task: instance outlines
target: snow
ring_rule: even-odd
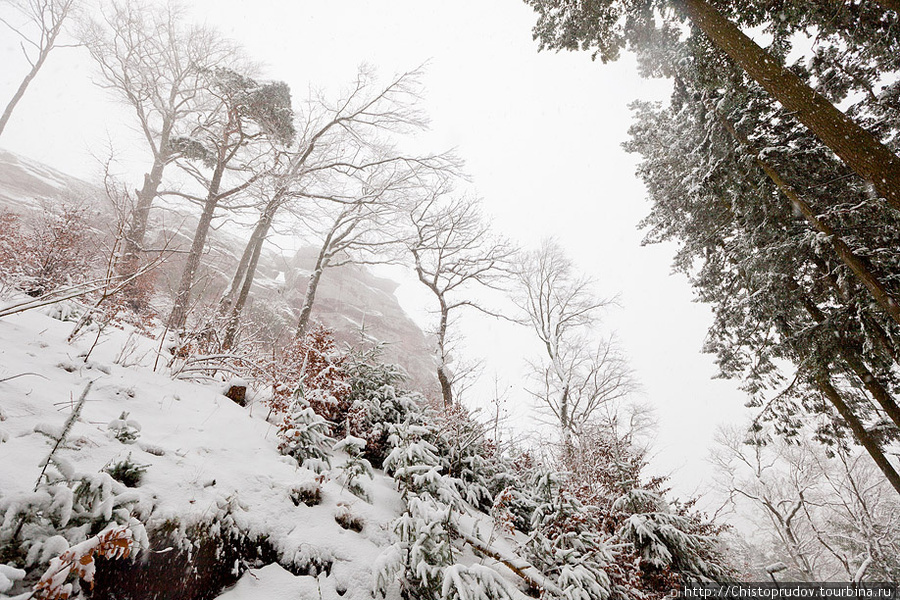
[[[237,526],[251,535],[266,535],[274,544],[283,562],[301,569],[313,564],[334,562],[323,589],[346,588],[343,598],[370,598],[372,577],[370,569],[383,545],[389,543],[388,525],[404,508],[391,479],[378,472],[371,486],[375,505],[365,503],[343,489],[339,481],[326,480],[322,486],[323,500],[317,507],[295,506],[290,497],[291,490],[316,476],[277,452],[276,426],[264,420],[267,411],[260,407],[242,408],[220,394],[221,387],[172,380],[166,373],[152,371],[156,341],[142,338],[134,355],[144,354],[143,365],[126,368],[112,363],[129,334],[118,330],[102,340],[91,355],[92,364],[85,365],[79,355],[94,339],[67,344],[65,340],[73,325],[31,311],[0,320],[0,379],[27,371],[36,374],[0,382],[0,393],[3,397],[4,437],[0,462],[0,497],[30,493],[40,472],[40,463],[49,453],[48,435],[57,434],[69,416],[74,400],[89,381],[94,382],[79,419],[75,422],[63,448],[58,453],[75,473],[98,473],[104,466],[131,455],[134,462],[148,466],[141,485],[134,490],[146,527],[176,518],[184,528],[219,517],[227,510]],[[127,412],[127,426],[141,431],[138,443],[127,445],[107,434],[110,425],[116,430]],[[364,521],[362,533],[344,530],[333,520],[339,509]],[[3,585],[14,572],[0,570]],[[53,551],[66,550],[62,542]]]
[[[272,564],[259,569],[252,569],[240,579],[233,588],[218,596],[219,600],[258,600],[264,598],[268,600],[296,600],[300,598],[320,598],[324,600],[335,600],[343,597],[334,588],[333,584],[323,583],[328,578],[320,578],[308,576],[295,576],[277,564]]]
[[[0,501],[44,503],[64,524],[72,518],[73,489],[62,484],[34,491],[42,466],[89,383],[89,390],[81,410],[51,461],[51,468],[69,480],[81,478],[101,500],[91,509],[98,518],[112,519],[116,507],[129,503],[147,531],[173,520],[181,533],[200,523],[233,528],[250,538],[265,537],[277,553],[278,563],[248,570],[233,588],[221,593],[223,599],[270,598],[371,599],[376,575],[387,562],[399,560],[395,523],[413,503],[427,513],[451,508],[403,498],[394,479],[378,469],[357,479],[364,480],[367,501],[351,494],[345,474],[366,440],[350,436],[333,444],[332,468],[320,475],[279,452],[278,425],[266,421],[267,406],[240,407],[224,396],[224,382],[202,383],[173,379],[157,358],[161,343],[130,330],[108,329],[85,362],[85,354],[95,340],[92,332],[67,343],[72,324],[33,310],[0,319],[0,394],[3,398],[0,456]],[[455,551],[458,566],[448,572],[447,595],[465,597],[478,585],[513,598],[525,597],[514,587],[522,580],[492,557],[478,555],[463,540],[473,540],[507,562],[526,570],[530,567],[515,555],[516,540],[497,534],[491,518],[454,499],[454,525],[462,536]],[[394,450],[386,462],[419,486],[443,488],[439,468],[428,466],[422,474],[420,461],[436,464],[435,447],[416,437],[427,432],[420,426],[408,425],[403,433],[411,439]],[[148,466],[139,487],[110,490],[113,481],[102,469],[128,457],[136,464]],[[35,559],[44,565],[92,538],[67,539],[68,535],[48,537],[35,547]],[[0,566],[0,600],[23,574],[8,566]],[[319,488],[322,501],[310,507],[298,499]],[[342,527],[337,521],[362,523],[360,532]],[[386,600],[398,600],[396,584],[389,589]],[[431,516],[445,522],[450,513]]]

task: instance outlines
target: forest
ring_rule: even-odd
[[[742,583],[773,597],[793,584],[838,592],[897,591],[900,569],[900,5],[897,0],[515,0],[487,8],[418,5],[433,21],[385,3],[337,7],[223,4],[214,16],[201,0],[1,0],[0,120],[0,599],[200,599],[653,600]],[[502,83],[526,73],[537,64],[528,85],[545,106]],[[690,328],[703,342],[676,345],[669,329]],[[658,272],[634,257],[657,249],[667,264]],[[490,53],[508,35],[524,38],[524,50]],[[682,453],[695,486],[667,466]],[[450,55],[486,69],[452,73]],[[606,89],[629,119],[604,113]],[[667,297],[666,268],[687,293]],[[461,31],[496,26],[498,40]],[[646,79],[663,92],[640,97]],[[325,40],[349,54],[328,56]],[[517,134],[500,128],[508,112]],[[692,298],[704,312],[687,313]]]

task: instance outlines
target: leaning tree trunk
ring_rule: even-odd
[[[819,388],[850,428],[856,440],[862,445],[885,476],[898,494],[900,494],[900,475],[885,455],[878,443],[865,428],[863,424],[856,416],[833,385],[828,374],[821,373],[815,377]]]
[[[852,250],[832,227],[818,216],[813,209],[780,174],[771,164],[755,152],[747,137],[737,131],[735,127],[713,107],[707,106],[723,126],[777,187],[790,201],[794,209],[800,213],[812,228],[826,236],[836,254],[866,288],[876,303],[900,326],[900,304],[890,293],[884,284],[869,267],[867,263]]]
[[[724,17],[705,0],[678,0],[691,20],[712,42],[716,47],[723,51],[751,77],[765,89],[853,170],[874,186],[875,190],[895,208],[900,210],[900,158],[884,145],[872,134],[858,125],[769,54]]]
[[[838,332],[834,331],[839,340],[837,348],[840,355],[862,383],[865,388],[900,431],[900,408],[889,391],[866,365],[859,354],[839,337]],[[796,281],[789,278],[787,282],[788,286],[798,294],[802,305],[813,320],[820,326],[827,323],[827,317],[822,311],[802,290]]]
[[[301,308],[296,334],[298,338],[303,338],[306,334],[309,328],[311,313],[315,300],[318,286],[324,271],[327,266],[328,260],[320,255],[315,268],[309,278],[303,304]]]
[[[176,331],[183,329],[186,321],[190,301],[191,291],[214,214],[219,198],[219,190],[225,167],[225,160],[219,160],[210,183],[206,200],[195,233],[172,309],[167,322],[168,329]]]
[[[164,133],[160,140],[159,149],[155,154],[153,164],[149,173],[145,173],[141,189],[137,191],[137,201],[131,213],[128,228],[125,234],[125,247],[123,253],[123,259],[119,270],[121,275],[130,275],[139,268],[139,254],[143,249],[152,204],[158,194],[164,170],[168,162],[169,156],[164,149],[168,144],[168,134]]]
[[[267,211],[259,221],[251,239],[252,251],[248,259],[243,278],[243,282],[233,306],[227,323],[223,340],[223,349],[230,349],[234,343],[242,312],[250,293],[261,254],[272,220],[271,216]]]
[[[27,88],[38,73],[45,61],[49,53],[52,49],[59,31],[58,28],[52,31],[47,42],[47,46],[40,51],[37,59],[29,72],[22,81],[0,117],[0,135],[1,135],[11,116],[14,109],[26,92]]]
[[[219,305],[219,314],[224,315],[233,310],[237,298],[249,273],[249,277],[252,281],[255,276],[255,262],[253,269],[249,271],[254,254],[257,254],[258,263],[258,247],[260,250],[267,236],[277,205],[273,200],[265,208],[257,223],[245,248],[234,275],[228,291],[221,299]]]

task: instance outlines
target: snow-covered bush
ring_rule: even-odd
[[[364,522],[362,518],[354,514],[348,504],[342,502],[337,505],[334,517],[335,521],[343,528],[349,530],[357,532],[361,532],[364,527]]]
[[[493,569],[480,565],[465,566],[460,564],[456,564],[445,569],[441,593],[442,600],[512,600],[514,597],[507,582]]]
[[[404,423],[392,425],[389,440],[393,448],[384,461],[384,470],[394,477],[408,508],[392,525],[398,540],[393,547],[386,550],[376,572],[376,590],[385,594],[393,581],[397,580],[405,596],[426,599],[436,599],[441,597],[445,569],[456,562],[452,540],[455,536],[454,511],[462,506],[462,501],[452,480],[441,472],[443,467],[436,446],[428,440],[438,438],[438,432],[424,425],[411,423],[411,414]]]
[[[93,474],[75,474],[67,464],[55,456],[35,492],[26,492],[0,497],[0,562],[27,570],[30,579],[37,569],[72,546],[86,541],[109,527],[127,526],[133,539],[145,544],[146,535],[140,522],[131,516],[137,507],[138,497],[105,472]]]
[[[344,451],[347,455],[347,459],[339,468],[341,481],[346,488],[357,497],[371,503],[371,496],[361,477],[366,477],[371,480],[374,475],[370,462],[364,458],[362,452],[367,442],[360,437],[348,436],[336,443],[333,448],[334,451]]]
[[[309,506],[315,506],[320,504],[322,500],[322,492],[321,488],[324,476],[320,475],[314,479],[294,486],[290,492],[290,497],[295,506],[302,504]]]
[[[449,505],[440,502],[427,493],[420,495],[413,495],[407,498],[407,510],[394,522],[393,527],[398,541],[383,552],[375,567],[376,592],[386,596],[390,588],[397,583],[405,597],[427,600],[440,598],[444,577],[444,569],[455,563],[454,550],[451,543],[451,531],[449,527],[452,510]]]
[[[149,465],[139,465],[133,461],[130,452],[127,457],[121,460],[111,464],[104,468],[104,471],[108,473],[117,481],[123,484],[127,487],[132,488],[139,486],[144,474]]]
[[[128,418],[129,412],[122,412],[119,418],[115,419],[108,424],[107,428],[109,435],[124,444],[134,444],[140,436],[141,429],[141,425],[135,420]]]
[[[530,561],[544,573],[553,574],[565,600],[606,600],[612,596],[613,587],[607,572],[613,558],[608,545],[608,538],[602,533],[595,507],[585,506],[559,485],[555,475],[546,473],[538,477],[535,487],[538,504],[532,518],[532,531],[525,546]]]
[[[701,519],[699,515],[691,513],[688,507],[670,505],[664,498],[648,490],[634,489],[615,501],[613,509],[629,514],[617,533],[621,539],[630,543],[635,553],[640,556],[641,567],[650,574],[673,573],[682,581],[716,582],[728,579],[732,573],[723,565],[723,559],[716,545],[715,528]]]
[[[483,511],[489,511],[493,503],[493,497],[489,489],[491,478],[503,467],[497,464],[495,448],[485,440],[484,427],[473,419],[462,406],[456,405],[442,411],[434,416],[435,428],[442,434],[436,438],[436,444],[443,462],[444,471],[451,478],[459,493],[469,504]]]
[[[395,479],[403,497],[427,493],[442,502],[451,503],[458,501],[458,494],[451,482],[441,475],[442,463],[437,447],[428,440],[435,438],[435,432],[427,426],[414,424],[408,421],[398,425],[391,425],[392,432],[388,438],[393,448],[384,461],[384,470]]]
[[[298,393],[289,412],[284,418],[279,428],[278,435],[280,442],[278,448],[281,453],[295,458],[299,464],[318,472],[330,467],[330,458],[329,449],[331,445],[327,433],[329,428],[327,423],[320,415],[316,414],[303,396]]]
[[[322,326],[316,326],[302,338],[295,339],[279,350],[275,358],[267,362],[262,378],[269,382],[273,393],[267,401],[274,414],[283,414],[289,410],[293,396],[300,389],[314,411],[329,422],[329,434],[333,435],[338,432],[333,427],[342,427],[349,409],[349,403],[346,398],[348,388],[343,367],[346,357],[337,350],[332,331]]]
[[[355,351],[350,354],[344,366],[348,388],[347,401],[351,404],[347,419],[349,434],[367,440],[362,454],[374,467],[381,468],[385,459],[392,448],[389,439],[393,426],[407,421],[412,414],[420,414],[425,401],[421,395],[404,390],[402,386],[406,378],[405,372],[398,366],[381,362],[382,348],[377,346],[366,351]]]
[[[30,296],[39,296],[63,286],[79,283],[89,278],[100,255],[93,231],[86,218],[84,209],[71,203],[65,203],[57,207],[46,206],[29,219],[23,219],[8,211],[0,212],[0,272],[0,280],[3,285],[17,287]]]

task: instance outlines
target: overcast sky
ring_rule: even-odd
[[[636,160],[621,149],[631,119],[627,104],[636,99],[667,99],[668,82],[640,80],[629,56],[610,66],[592,62],[587,54],[538,53],[530,34],[535,15],[519,0],[466,1],[384,0],[299,1],[196,0],[184,3],[192,16],[240,42],[251,57],[261,62],[266,77],[288,81],[296,98],[303,98],[310,87],[335,90],[353,79],[358,65],[366,61],[386,77],[427,62],[424,105],[432,126],[419,143],[438,151],[456,147],[497,229],[524,246],[536,246],[543,237],[555,236],[584,271],[597,279],[601,294],[618,297],[620,306],[607,312],[606,323],[624,345],[643,388],[642,397],[654,407],[659,424],[654,469],[672,473],[677,492],[689,493],[699,484],[715,424],[742,420],[744,397],[733,382],[714,380],[712,357],[699,353],[711,317],[707,308],[694,303],[685,277],[669,272],[673,246],[641,247],[637,223],[649,210],[643,185],[634,176]],[[122,156],[124,172],[147,159],[126,151],[134,141],[128,112],[91,83],[91,65],[82,49],[59,49],[31,87],[0,140],[0,145],[77,176],[96,180],[98,163],[111,143]],[[529,402],[521,384],[523,348],[534,348],[527,331],[473,316],[464,323],[468,350],[486,359],[483,390],[492,387],[495,372],[509,392],[509,408],[519,416],[527,414]],[[0,102],[5,103],[27,69],[12,34],[0,30]],[[406,280],[397,294],[419,321],[427,321],[418,290]]]

